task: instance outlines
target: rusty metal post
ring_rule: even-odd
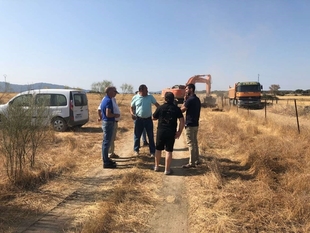
[[[294,99],[295,108],[296,116],[298,131],[300,135],[300,128],[299,123],[298,112],[297,108],[296,99]]]

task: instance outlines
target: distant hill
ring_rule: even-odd
[[[10,92],[15,92],[17,93],[34,89],[57,89],[70,88],[70,87],[62,85],[53,84],[49,83],[37,83],[24,85],[7,83],[3,82],[0,82],[0,92],[5,92],[3,91]],[[89,90],[84,90],[87,91]]]

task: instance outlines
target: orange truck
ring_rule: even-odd
[[[259,108],[262,106],[261,99],[262,91],[263,87],[259,82],[254,81],[250,82],[239,82],[235,83],[233,87],[229,87],[228,93],[228,97],[231,105],[237,105],[238,107],[242,107],[251,108],[249,107],[255,108]]]
[[[206,97],[209,97],[211,92],[211,75],[209,74],[205,74],[207,75],[195,75],[189,78],[185,85],[174,85],[174,86],[170,88],[166,88],[162,90],[162,92],[161,96],[164,97],[166,92],[168,92],[168,91],[173,93],[178,104],[179,103],[183,103],[185,94],[185,86],[191,83],[193,84],[198,83],[206,83]]]

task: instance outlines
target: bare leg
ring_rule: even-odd
[[[165,164],[165,171],[169,172],[170,170],[170,166],[172,159],[172,152],[170,152],[166,151]]]
[[[158,168],[159,167],[159,163],[161,158],[161,152],[163,151],[159,150],[156,150],[155,153],[155,168],[154,169]]]

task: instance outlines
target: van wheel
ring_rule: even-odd
[[[66,122],[63,118],[57,117],[53,119],[52,122],[52,126],[54,130],[59,132],[63,132],[67,130],[68,126]]]

